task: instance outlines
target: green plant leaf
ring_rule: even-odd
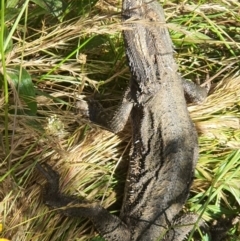
[[[20,11],[20,9],[18,8],[6,8],[5,10],[4,19],[5,23],[11,21],[11,20],[15,20]],[[0,15],[1,17],[1,12]]]
[[[13,8],[17,7],[18,3],[19,5],[19,0],[9,0],[7,1],[6,2],[6,7],[9,8]]]
[[[101,237],[97,236],[99,237],[95,237],[90,241],[105,241],[105,239]]]
[[[49,13],[57,17],[62,14],[63,11],[65,7],[66,3],[64,0],[33,0],[33,2],[37,4],[39,6],[44,9]]]
[[[9,68],[7,70],[7,74],[15,86],[18,92],[19,96],[19,98],[23,100],[27,105],[29,108],[31,112],[30,114],[33,115],[35,115],[37,111],[37,106],[35,89],[33,84],[32,81],[31,77],[27,71],[19,66],[15,66],[17,67]]]
[[[5,53],[10,52],[12,49],[13,47],[13,43],[11,38],[10,41],[9,40],[7,47],[6,45]],[[7,38],[9,34],[9,33],[8,29],[6,25],[4,25],[4,39],[3,40],[5,44]],[[2,28],[0,28],[0,31],[2,31]]]
[[[88,12],[90,12],[91,8],[99,1],[97,0],[84,0],[80,1],[80,4],[78,4],[78,8],[80,14],[82,15]],[[75,1],[76,4],[76,2],[78,3],[78,1]]]

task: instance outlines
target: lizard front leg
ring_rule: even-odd
[[[77,108],[81,111],[79,112],[84,112],[85,114],[89,119],[91,121],[109,130],[114,133],[117,133],[121,131],[124,127],[129,117],[133,106],[133,102],[131,99],[130,87],[125,92],[121,103],[117,110],[115,112],[113,116],[110,116],[102,107],[97,101],[86,101],[88,102],[79,101],[77,104]]]
[[[43,200],[46,205],[52,208],[56,208],[57,209],[66,216],[75,217],[82,217],[89,218],[93,223],[96,228],[99,232],[102,237],[109,241],[130,241],[130,232],[126,224],[122,222],[119,218],[111,214],[105,209],[97,203],[91,203],[84,198],[78,199],[73,196],[66,196],[60,193],[59,188],[59,177],[58,173],[53,170],[48,164],[42,164],[44,165],[37,164],[37,168],[47,180],[47,184],[44,190],[43,195]]]
[[[202,87],[190,81],[184,80],[186,79],[181,78],[184,91],[185,97],[187,101],[187,102],[200,103],[207,97],[208,92],[210,88],[210,85],[205,86],[207,87]]]

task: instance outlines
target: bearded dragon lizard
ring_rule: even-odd
[[[44,174],[48,182],[44,196],[44,202],[48,205],[55,208],[61,208],[64,215],[78,217],[87,217],[93,222],[100,235],[109,241],[154,241],[158,240],[171,241],[182,241],[198,218],[194,215],[178,217],[187,199],[192,182],[195,168],[198,157],[198,138],[196,130],[188,112],[184,95],[190,95],[196,101],[201,101],[206,95],[206,90],[182,79],[177,71],[177,65],[173,57],[174,52],[168,30],[165,21],[163,9],[156,0],[123,0],[122,11],[122,17],[124,28],[123,33],[127,56],[132,77],[120,107],[110,122],[98,115],[96,111],[89,110],[89,119],[106,126],[114,132],[118,132],[124,127],[130,115],[132,126],[132,146],[129,159],[129,165],[122,207],[119,217],[113,215],[97,203],[91,203],[84,199],[78,199],[61,194],[58,187],[59,175],[46,164],[42,166],[38,165],[38,169]]]

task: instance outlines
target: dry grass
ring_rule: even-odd
[[[103,97],[107,106],[117,105],[130,74],[125,64],[124,51],[120,32],[121,26],[118,12],[120,8],[110,1],[99,1],[97,6],[88,14],[59,23],[52,24],[47,17],[41,19],[41,23],[37,27],[27,26],[28,32],[22,35],[20,23],[13,37],[14,48],[6,56],[5,62],[8,68],[21,64],[33,78],[37,91],[36,99],[38,106],[37,116],[25,115],[26,105],[17,96],[14,88],[9,88],[9,113],[7,117],[2,114],[0,125],[1,129],[0,180],[0,223],[4,224],[0,237],[16,241],[59,240],[92,240],[96,235],[91,223],[87,220],[67,218],[44,206],[41,200],[41,187],[45,182],[35,169],[36,162],[47,162],[61,174],[61,191],[81,196],[93,201],[100,201],[105,208],[110,207],[114,213],[119,210],[123,191],[127,164],[128,148],[131,141],[131,132],[129,126],[117,136],[89,122],[83,117],[76,113],[75,106],[77,100],[94,95]],[[239,126],[240,112],[240,85],[238,57],[240,46],[239,31],[240,27],[238,14],[239,5],[237,1],[219,1],[214,5],[206,3],[202,4],[183,4],[165,3],[166,14],[177,51],[176,57],[181,71],[186,78],[200,80],[211,79],[213,83],[210,95],[202,105],[188,107],[199,132],[200,156],[191,195],[186,205],[186,209],[203,215],[204,220],[211,220],[223,215],[236,215],[240,207],[240,130]],[[0,108],[4,113],[5,105],[3,90],[1,90]],[[235,227],[231,241],[237,240],[236,236],[238,232]],[[3,132],[7,122],[8,136]],[[9,142],[9,153],[6,145],[6,137]],[[23,111],[15,112],[16,108]]]

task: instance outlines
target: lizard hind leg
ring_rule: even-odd
[[[66,216],[73,217],[82,217],[89,218],[93,223],[96,228],[99,232],[101,236],[105,238],[108,241],[130,241],[130,231],[126,224],[121,221],[118,217],[111,214],[105,209],[97,203],[92,203],[84,198],[78,198],[74,196],[67,196],[60,193],[59,188],[59,174],[55,171],[47,164],[42,164],[44,165],[37,164],[37,168],[47,180],[47,183],[43,193],[43,200],[46,205],[53,208],[57,208],[60,212]]]

